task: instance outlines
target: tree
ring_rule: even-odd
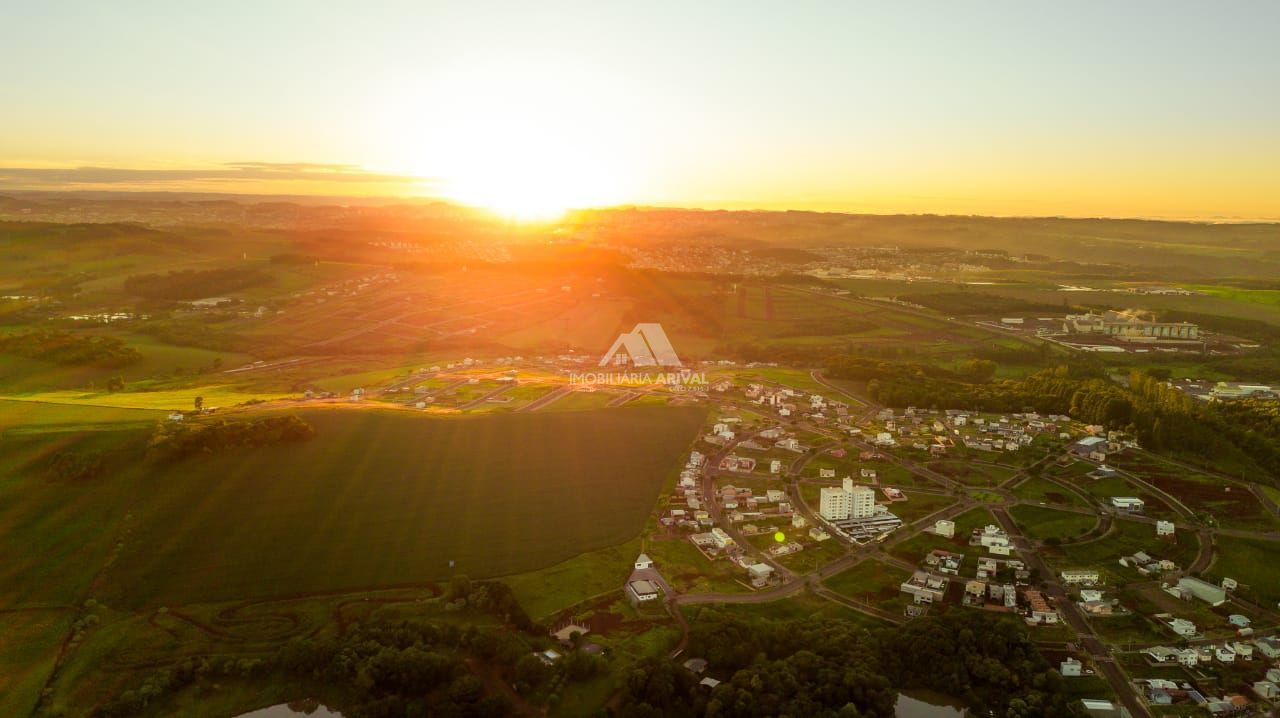
[[[106,385],[107,391],[112,392],[123,391],[125,384],[123,377],[116,376],[108,379]]]
[[[202,410],[204,401],[202,396],[196,396],[194,399],[194,408],[197,412]]]

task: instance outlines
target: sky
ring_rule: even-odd
[[[899,213],[1280,219],[1280,2],[763,2],[483,2],[51,2],[6,7],[0,34],[6,60],[0,91],[0,189],[125,189],[437,196],[530,216],[570,206],[633,204]]]

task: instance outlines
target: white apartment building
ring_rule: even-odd
[[[823,487],[820,493],[820,512],[823,518],[829,521],[836,521],[872,517],[875,513],[875,490],[869,487],[853,485],[852,479],[846,478],[842,487]]]

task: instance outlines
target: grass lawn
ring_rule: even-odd
[[[1065,539],[1074,537],[1088,532],[1096,526],[1097,518],[1091,515],[1072,513],[1044,507],[1025,505],[1017,505],[1008,509],[1011,515],[1027,535],[1042,541],[1050,538]]]
[[[538,412],[578,411],[604,408],[612,401],[618,398],[619,394],[611,391],[573,391],[536,410]]]
[[[1015,495],[1020,498],[1055,505],[1085,507],[1089,505],[1084,498],[1075,492],[1065,488],[1049,480],[1037,477],[1032,477],[1023,481],[1013,490]]]
[[[994,517],[986,507],[976,507],[966,511],[952,519],[955,524],[954,538],[949,539],[929,533],[921,532],[899,543],[893,544],[889,551],[894,557],[913,563],[921,563],[928,551],[939,548],[967,555],[961,570],[971,574],[976,571],[976,559],[971,557],[985,554],[981,547],[969,547],[968,542],[973,530],[996,522]]]
[[[678,464],[702,420],[702,409],[643,407],[544,415],[513,414],[439,419],[412,413],[371,410],[306,410],[298,413],[317,428],[317,437],[309,442],[213,456],[171,465],[144,466],[130,477],[136,497],[131,535],[103,581],[108,600],[132,607],[351,590],[441,580],[456,572],[479,578],[509,575],[558,564],[582,553],[624,543],[639,534],[665,476]]]
[[[888,623],[835,602],[808,593],[804,593],[796,596],[763,603],[749,604],[718,604],[689,606],[681,609],[691,622],[696,621],[703,612],[710,611],[778,621],[800,620],[812,617],[823,619],[835,619],[854,623],[869,628],[889,627]]]
[[[27,401],[0,400],[0,435],[7,434],[78,431],[120,428],[124,425],[135,426],[149,426],[166,417],[166,412],[154,410],[44,403]]]
[[[1117,562],[1120,557],[1143,551],[1158,559],[1170,559],[1185,569],[1193,562],[1198,553],[1199,543],[1197,535],[1190,531],[1178,531],[1173,542],[1164,541],[1156,537],[1154,525],[1130,521],[1116,520],[1107,535],[1096,540],[1080,543],[1063,545],[1060,549],[1065,558],[1074,566],[1096,566],[1117,574],[1123,572],[1137,579],[1138,573],[1121,568]]]
[[[1016,469],[1009,467],[973,461],[951,460],[942,460],[928,463],[929,468],[947,477],[970,486],[987,487],[998,486],[1016,473]]]
[[[900,518],[906,523],[910,523],[954,504],[957,499],[951,496],[906,490],[904,493],[908,500],[888,504],[889,510]]]
[[[623,584],[633,569],[634,561],[640,550],[641,541],[637,538],[618,545],[585,553],[558,564],[534,571],[506,576],[501,579],[511,587],[526,612],[536,620],[545,618],[587,599],[609,591],[621,591]]]
[[[843,556],[847,546],[834,537],[822,542],[807,540],[803,543],[804,548],[801,552],[781,557],[778,561],[788,568],[798,573],[808,573]]]
[[[904,594],[900,593],[899,586],[911,576],[905,570],[874,559],[869,559],[857,564],[851,568],[827,579],[822,583],[832,590],[854,599],[882,606],[892,604],[891,611],[899,607],[895,602],[901,601],[905,604]]]
[[[1240,584],[1239,591],[1246,597],[1251,598],[1264,604],[1274,606],[1280,599],[1280,563],[1276,560],[1280,553],[1280,542],[1261,539],[1216,536],[1215,541],[1215,561],[1206,573],[1209,580],[1219,580],[1224,577],[1235,578]]]
[[[0,397],[2,399],[72,405],[162,410],[191,410],[196,396],[203,397],[205,407],[228,407],[252,400],[267,400],[283,398],[297,398],[298,394],[264,393],[250,393],[228,386],[203,386],[199,387],[154,391],[88,392],[75,390],[53,391]]]
[[[30,714],[53,668],[60,647],[69,630],[73,618],[72,611],[67,609],[33,609],[24,611],[0,613],[0,716],[25,716]]]
[[[725,560],[710,561],[686,536],[675,538],[646,538],[643,549],[655,562],[655,566],[675,590],[684,593],[707,592],[745,592],[749,590],[741,581],[746,581],[746,571]]]
[[[1149,619],[1136,613],[1090,618],[1090,623],[1096,632],[1104,641],[1114,644],[1173,642],[1172,634]]]

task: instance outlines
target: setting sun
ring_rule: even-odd
[[[453,98],[451,106],[443,109],[414,102],[394,113],[401,125],[389,134],[394,138],[416,137],[409,145],[408,171],[432,179],[434,193],[517,220],[555,219],[571,208],[616,204],[625,200],[634,187],[624,186],[623,177],[635,177],[635,167],[626,167],[626,144],[618,135],[622,129],[602,115],[601,110],[609,101],[600,90],[584,91],[596,82],[571,69],[552,67],[514,69],[509,65],[484,65],[453,68],[433,81],[429,95]]]

